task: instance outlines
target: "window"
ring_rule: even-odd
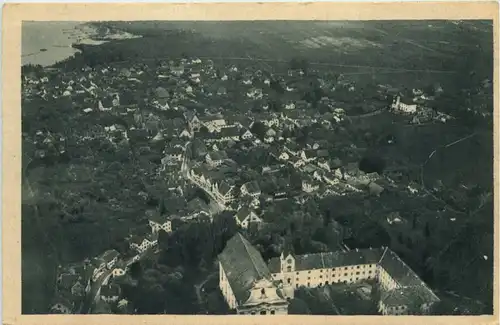
[[[296,281],[299,281],[299,278],[296,278]]]
[[[324,276],[320,275],[320,279],[324,278],[322,277]]]
[[[309,280],[310,280],[310,277],[306,278]]]
[[[358,276],[357,278],[356,276],[356,281],[359,280]]]
[[[263,287],[261,290],[261,294],[264,295],[265,295],[265,290]]]
[[[251,315],[255,315],[255,312],[251,312]]]
[[[358,269],[361,267],[359,265],[355,267]]]
[[[296,272],[296,275],[299,275],[299,272]]]
[[[307,286],[310,287],[310,283],[308,281]]]
[[[349,268],[347,267],[343,268],[346,270]]]
[[[292,259],[288,259],[287,262],[288,264],[292,264]]]
[[[344,273],[344,276],[348,276],[348,273]]]
[[[260,311],[260,315],[265,315],[268,313],[264,310],[262,311]]]
[[[291,282],[291,278],[288,278],[287,281],[288,284],[292,283]]]
[[[323,270],[321,268],[320,273],[323,273]]]
[[[360,274],[359,270],[357,273],[356,271],[356,275],[359,275]]]
[[[291,266],[287,266],[287,272],[291,272]]]
[[[274,315],[275,313],[274,309],[273,311],[272,309],[270,312],[271,315]]]
[[[298,288],[299,284],[298,286],[298,282],[296,285],[296,288]]]
[[[329,285],[329,281],[327,281],[326,280],[325,285]]]
[[[309,275],[311,272],[312,271],[308,271]]]

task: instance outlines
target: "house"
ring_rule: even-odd
[[[175,66],[171,66],[170,69],[171,74],[177,77],[179,77],[183,75],[185,70],[183,65],[177,65]]]
[[[225,205],[231,202],[235,199],[234,188],[235,186],[230,184],[225,181],[223,181],[219,184],[217,183],[213,185],[212,192],[214,195],[219,204]]]
[[[205,117],[204,119],[203,117],[202,125],[206,127],[207,128],[209,132],[220,132],[223,127],[227,125],[225,119],[221,118],[213,117]]]
[[[310,193],[315,191],[319,189],[319,184],[318,184],[314,181],[311,179],[307,178],[302,181],[302,190],[307,193]]]
[[[239,137],[244,140],[248,140],[253,138],[253,134],[248,130],[249,129],[245,130],[243,134]]]
[[[284,109],[287,110],[292,110],[296,108],[295,103],[291,102],[289,102],[285,104]]]
[[[58,277],[57,284],[58,291],[69,292],[74,296],[83,296],[85,292],[85,287],[82,282],[83,282],[81,276],[77,274],[63,273]]]
[[[330,167],[327,159],[323,158],[319,158],[321,159],[318,159],[316,163],[317,163],[318,167],[319,167],[327,171],[330,171]]]
[[[238,127],[236,126],[231,126],[229,127],[223,127],[218,135],[216,141],[219,142],[235,141],[235,142],[240,140],[240,131]]]
[[[129,239],[130,248],[135,250],[139,253],[143,253],[144,252],[148,249],[157,245],[157,233],[154,234],[150,235],[149,235],[145,237],[135,236]]]
[[[391,105],[391,109],[395,110],[394,111],[403,113],[408,114],[416,113],[417,109],[417,104],[406,104],[402,102],[401,103],[401,98],[400,96],[396,96],[396,97]]]
[[[283,152],[279,155],[278,159],[283,161],[287,161],[290,157],[290,156],[287,152]]]
[[[196,114],[190,111],[184,113],[184,116],[189,127],[192,131],[198,131],[202,125],[202,123],[201,121]]]
[[[112,276],[114,277],[118,277],[122,276],[126,274],[126,267],[121,265],[119,266],[114,268],[112,272]]]
[[[174,146],[174,147],[166,149],[166,153],[163,159],[162,158],[162,163],[166,163],[168,161],[178,161],[178,162],[182,161],[184,153],[184,148],[180,146]]]
[[[197,218],[203,216],[205,216],[211,218],[211,215],[210,208],[205,201],[198,197],[195,198],[187,203],[187,207],[184,218],[186,219],[190,219]]]
[[[268,268],[261,255],[241,234],[237,233],[227,243],[223,251],[218,257],[219,265],[219,287],[226,302],[230,309],[234,310],[241,315],[270,315],[288,314],[288,302],[277,283],[273,278]]]
[[[220,166],[224,161],[228,159],[228,155],[227,155],[226,151],[221,150],[208,153],[205,157],[207,164],[208,164],[213,167]]]
[[[255,212],[250,209],[246,207],[241,207],[238,211],[235,216],[235,218],[237,225],[245,229],[247,229],[248,228],[250,224],[259,224],[263,221],[255,214]]]
[[[171,233],[172,231],[172,225],[171,220],[167,219],[166,217],[161,215],[156,211],[152,211],[148,214],[148,218],[149,226],[150,226],[153,233],[157,233],[161,230],[166,231],[164,232]]]
[[[248,195],[254,197],[256,197],[260,196],[261,192],[257,181],[251,181],[242,185],[240,191],[242,195]]]
[[[115,284],[109,284],[101,287],[100,292],[100,298],[105,302],[109,303],[118,301],[119,298],[121,293],[121,287]]]
[[[193,138],[193,134],[187,129],[182,129],[184,130],[180,133],[178,137],[181,138],[189,139]]]
[[[112,269],[117,262],[120,254],[117,251],[113,249],[114,250],[108,250],[103,253],[100,258],[105,264],[107,269]]]

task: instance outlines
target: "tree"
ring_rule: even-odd
[[[254,122],[252,126],[250,131],[258,138],[263,141],[263,138],[264,140],[267,129],[267,128],[262,122],[258,121],[256,122]]]

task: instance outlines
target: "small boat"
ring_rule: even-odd
[[[40,48],[40,52],[44,52],[48,50],[46,48],[42,48],[41,50]]]

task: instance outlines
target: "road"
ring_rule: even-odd
[[[81,309],[81,314],[89,314],[91,310],[91,308],[97,297],[97,295],[104,282],[111,276],[112,272],[112,270],[106,270],[96,281],[91,284],[91,288],[89,292],[86,297]]]
[[[96,281],[91,284],[91,288],[89,292],[86,296],[85,300],[81,308],[81,314],[89,314],[91,310],[91,308],[93,304],[97,299],[97,295],[104,282],[106,282],[110,277],[112,273],[113,269],[109,270],[106,270]],[[126,262],[127,267],[134,262],[133,261],[133,257]]]

